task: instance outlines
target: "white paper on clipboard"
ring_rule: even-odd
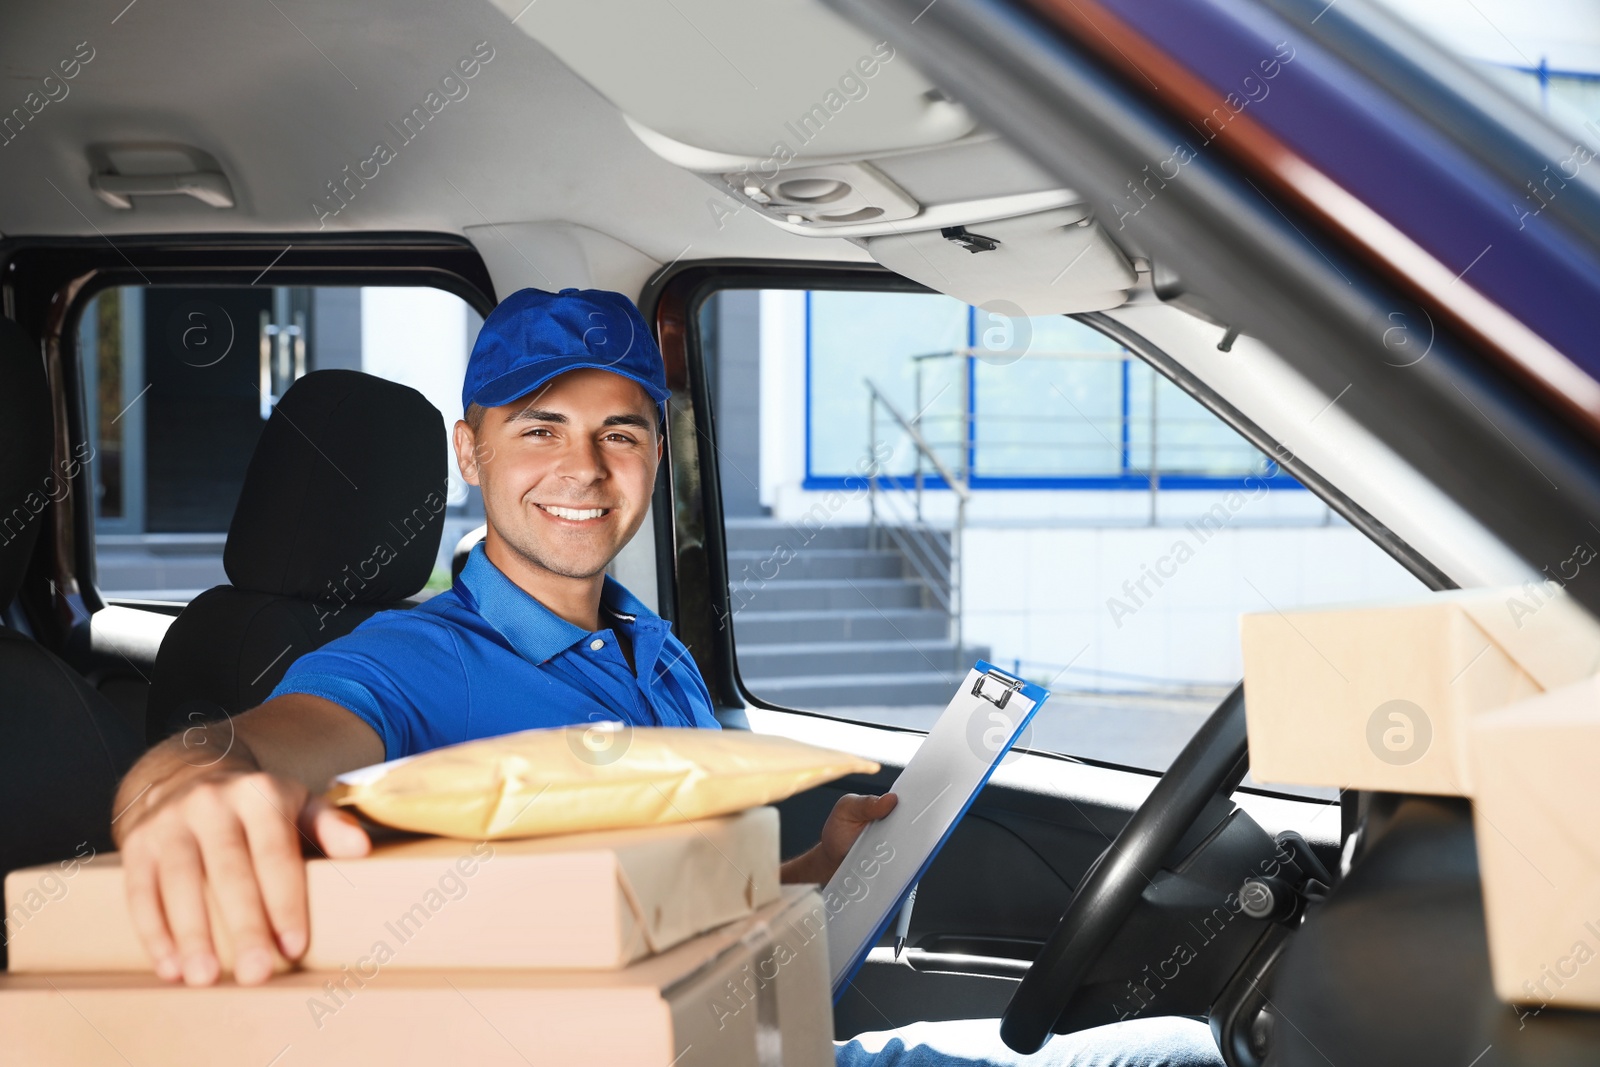
[[[838,999],[959,820],[1048,695],[1048,691],[979,660],[891,789],[899,798],[895,810],[862,832],[823,892],[834,998]]]

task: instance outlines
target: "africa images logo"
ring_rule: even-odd
[[[1409,700],[1395,699],[1386,702],[1374,710],[1367,723],[1366,736],[1369,749],[1382,761],[1391,765],[1402,766],[1417,762],[1427,753],[1432,741],[1431,720],[1421,707]]]
[[[232,318],[225,309],[210,301],[194,299],[183,302],[169,317],[165,330],[168,347],[185,365],[198,369],[209,368],[221,362],[231,351],[236,339],[236,329]]]

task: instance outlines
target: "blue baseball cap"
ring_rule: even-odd
[[[640,312],[631,300],[617,292],[568,288],[555,293],[529,288],[518,291],[499,303],[484,322],[469,358],[462,393],[463,410],[474,403],[486,408],[512,403],[564,372],[585,368],[607,370],[639,383],[662,410],[669,395],[662,356]]]

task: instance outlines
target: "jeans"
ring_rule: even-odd
[[[1040,1051],[1031,1055],[1018,1054],[1004,1045],[999,1036],[999,1020],[989,1019],[922,1022],[890,1031],[862,1034],[848,1042],[836,1043],[836,1067],[1107,1067],[1222,1067],[1223,1063],[1207,1023],[1179,1017],[1154,1017],[1053,1036]]]

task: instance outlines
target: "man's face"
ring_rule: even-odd
[[[476,434],[464,421],[456,425],[454,439],[463,479],[481,488],[489,527],[506,545],[533,565],[568,578],[589,578],[601,572],[635,533],[646,515],[662,450],[655,405],[640,385],[608,370],[580,369],[559,376],[512,404],[488,409]]]

